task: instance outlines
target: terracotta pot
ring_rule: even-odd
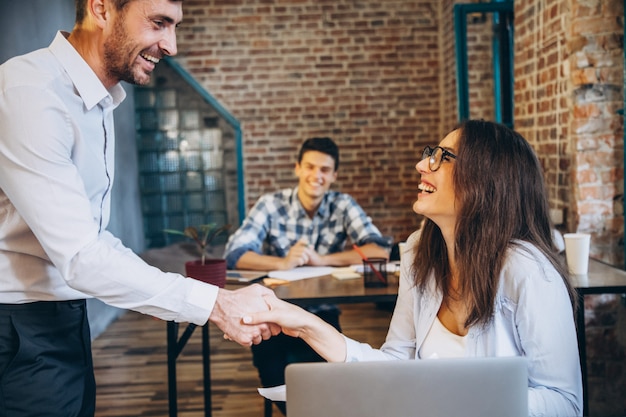
[[[201,265],[201,260],[189,261],[185,263],[185,268],[187,276],[207,283],[215,285],[221,288],[225,287],[226,279],[226,261],[223,259],[205,259],[205,263]]]

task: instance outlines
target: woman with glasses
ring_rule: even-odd
[[[328,361],[360,361],[457,357],[522,356],[528,359],[529,414],[547,416],[580,416],[582,412],[582,387],[574,315],[577,297],[568,280],[567,271],[554,245],[544,181],[540,164],[530,145],[521,135],[502,125],[485,121],[470,120],[463,123],[449,134],[436,147],[426,147],[416,168],[421,177],[413,210],[426,218],[420,230],[410,236],[402,258],[399,293],[386,341],[379,350],[347,338],[318,318],[284,301],[268,300],[272,310],[245,318],[249,323],[274,322],[280,325],[284,333],[304,340]]]

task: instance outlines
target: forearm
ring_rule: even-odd
[[[285,269],[284,266],[284,259],[279,257],[258,254],[255,252],[249,251],[242,255],[237,262],[236,269],[251,270],[268,271]]]
[[[340,362],[345,361],[347,348],[344,336],[332,326],[316,315],[309,312],[298,306],[274,297],[265,297],[269,311],[260,310],[244,317],[243,322],[250,325],[257,325],[263,323],[273,323],[280,327],[283,333],[288,336],[300,338],[325,359],[330,362]]]
[[[325,266],[347,266],[361,263],[362,259],[358,252],[352,249],[344,251],[326,255],[322,257]],[[387,250],[373,243],[369,243],[358,248],[363,252],[366,257],[371,258],[388,258],[389,256]]]
[[[339,332],[331,325],[319,319],[303,328],[299,336],[303,340],[321,356],[329,362],[344,362],[346,357],[346,343],[343,335]]]
[[[388,250],[382,247],[381,247],[374,243],[369,243],[359,247],[360,250],[369,258],[388,258],[389,254]]]

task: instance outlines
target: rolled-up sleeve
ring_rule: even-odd
[[[231,269],[235,269],[238,261],[246,252],[252,251],[261,254],[262,248],[262,243],[266,238],[268,231],[268,223],[270,216],[268,209],[268,204],[267,197],[263,197],[254,205],[239,229],[230,237],[225,248],[224,257],[227,263],[227,268]]]

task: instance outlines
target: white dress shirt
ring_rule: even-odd
[[[67,33],[59,32],[49,47],[9,60],[0,67],[0,303],[15,304],[51,300],[64,300],[96,297],[113,306],[135,310],[167,320],[186,321],[202,325],[208,320],[219,290],[215,287],[177,274],[165,273],[148,265],[106,230],[110,214],[111,185],[114,179],[114,146],[113,111],[125,97],[125,92],[119,84],[107,91],[93,71],[66,39]]]
[[[509,250],[500,278],[493,319],[487,326],[472,326],[465,337],[465,356],[485,357],[508,356],[522,356],[528,359],[529,416],[582,416],[582,381],[574,316],[569,296],[560,276],[539,250],[525,242],[516,242]],[[385,342],[379,350],[347,338],[347,361],[395,360],[400,359],[421,359],[419,352],[436,317],[442,301],[442,292],[437,290],[433,278],[428,289],[423,294],[415,287],[411,271],[414,255],[412,251],[417,239],[417,231],[407,239],[407,249],[401,259],[401,272],[397,302]]]

